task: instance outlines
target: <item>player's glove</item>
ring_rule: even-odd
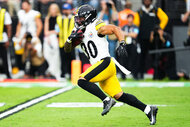
[[[83,32],[79,29],[78,28],[75,32],[74,29],[69,37],[68,36],[67,42],[71,43],[73,41],[71,40],[83,38]]]
[[[121,41],[119,46],[116,51],[119,57],[120,56],[127,56],[128,54],[125,46],[126,44],[124,40],[122,41]]]

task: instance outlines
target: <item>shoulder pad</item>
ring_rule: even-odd
[[[96,22],[96,26],[95,24],[96,30],[97,30],[101,27],[106,25],[104,21],[100,19],[99,18]]]

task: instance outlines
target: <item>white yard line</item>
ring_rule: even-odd
[[[49,88],[54,87],[63,87],[67,86],[67,84],[62,82],[46,82],[48,83],[44,82],[42,82],[34,83],[36,82],[32,83],[12,83],[8,82],[10,83],[0,83],[0,87],[12,87],[25,88],[40,87],[51,87]],[[69,85],[71,85],[70,83]]]
[[[68,108],[73,107],[77,108],[84,107],[101,107],[102,108],[103,107],[103,103],[101,102],[70,102],[66,103],[52,103],[47,105],[46,107],[59,107]],[[123,105],[123,103],[115,103],[117,104],[113,107],[119,107]]]
[[[158,88],[169,87],[190,87],[190,82],[156,82],[158,81],[152,82],[147,82],[143,81],[139,82],[138,81],[134,82],[122,81],[120,83],[122,87],[154,87]],[[16,87],[23,88],[40,87],[64,87],[68,85],[72,85],[72,83],[68,81],[69,82],[39,82],[27,83],[5,82],[0,82],[0,87]]]
[[[183,82],[120,82],[121,86],[124,87],[155,87],[159,88],[168,87],[184,87],[185,85],[185,83]]]
[[[28,101],[17,106],[13,108],[11,108],[11,109],[1,113],[0,116],[0,120],[6,117],[22,110],[38,103],[45,100],[60,94],[70,90],[74,88],[73,86],[69,86],[67,87],[66,87],[59,89],[47,94],[34,99]]]
[[[79,108],[83,107],[81,108],[90,107],[101,107],[101,108],[103,107],[103,103],[101,102],[68,102],[64,103],[60,102],[55,102],[57,103],[53,103],[46,105],[46,107],[50,107],[61,108]],[[163,105],[157,104],[153,104],[160,107],[174,106],[176,105],[167,105],[163,104],[165,105],[161,104]],[[113,107],[119,107],[124,105],[124,103],[119,102]],[[128,106],[127,104],[126,106]]]
[[[6,104],[4,103],[0,103],[0,107],[4,106]]]

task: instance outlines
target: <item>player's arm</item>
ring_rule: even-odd
[[[130,33],[125,33],[125,36],[128,37],[137,38],[138,34],[134,32]]]
[[[126,40],[124,38],[124,34],[120,28],[114,25],[110,25],[112,24],[108,25],[105,25],[99,28],[98,31],[98,35],[108,35],[115,34],[118,39],[119,42]]]
[[[131,37],[136,39],[139,33],[139,29],[138,28],[134,28],[133,32],[128,32],[130,33],[123,31],[126,38],[127,37]]]
[[[118,39],[119,43],[120,41],[120,45],[117,49],[117,52],[119,56],[127,55],[128,54],[126,50],[125,45],[126,44],[123,31],[118,27],[114,25],[105,25],[101,27],[98,29],[98,35],[108,35],[115,34]]]
[[[35,20],[37,27],[36,33],[37,37],[39,37],[43,27],[42,20],[40,19],[40,15],[36,17]]]
[[[83,34],[81,30],[79,29],[75,30],[77,29],[74,29],[71,34],[68,38],[66,42],[65,41],[64,51],[66,52],[70,52],[74,49],[76,45],[73,44],[73,39],[76,39],[74,40],[79,39],[79,41],[82,37],[83,39]]]
[[[19,21],[16,28],[16,32],[15,36],[18,37],[19,37],[20,33],[21,27],[22,26],[20,21]]]
[[[73,43],[67,40],[65,43],[64,50],[67,54],[68,53],[72,51],[73,49],[72,44]]]
[[[7,24],[9,25],[5,25],[7,30],[8,40],[9,41],[5,43],[5,47],[8,48],[8,47],[11,42],[12,29],[11,24]]]
[[[64,47],[64,51],[67,53],[71,52],[74,48],[72,45],[72,39],[73,41],[72,35],[74,32],[74,28],[71,34],[66,41]]]
[[[182,20],[183,24],[184,23],[188,20],[190,13],[189,11],[185,13],[181,20]]]

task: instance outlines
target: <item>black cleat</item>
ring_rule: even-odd
[[[146,116],[148,117],[150,121],[150,125],[155,125],[156,123],[156,118],[158,109],[157,106],[150,106],[151,109],[148,115]]]
[[[110,100],[104,100],[103,103],[103,112],[100,114],[103,116],[107,114],[110,110],[116,103],[116,101],[114,99],[110,98],[108,99]]]

